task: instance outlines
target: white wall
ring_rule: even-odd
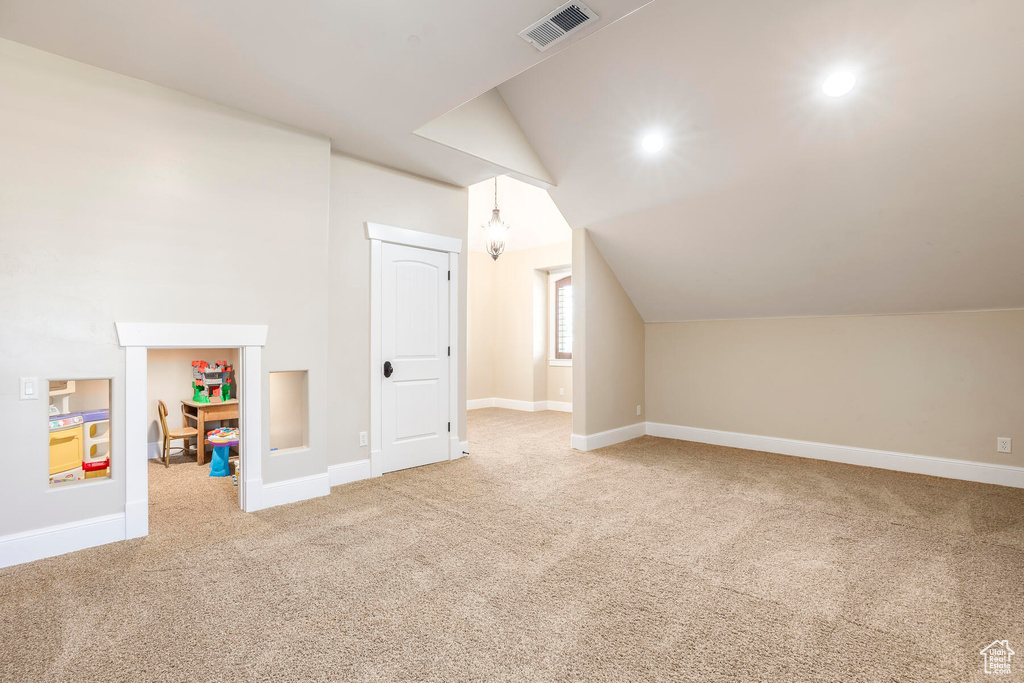
[[[467,221],[467,193],[465,189],[427,180],[334,153],[331,157],[331,178],[329,312],[330,336],[329,411],[332,439],[330,465],[369,458],[369,448],[359,446],[358,433],[369,430],[369,310],[370,248],[364,225],[366,221],[459,238],[465,242]],[[466,276],[467,252],[464,247],[459,259],[460,312],[459,317],[459,347],[466,349]],[[451,420],[457,424],[460,440],[466,440],[465,414],[466,396],[466,356],[464,352],[460,356],[459,415]]]
[[[310,369],[311,449],[304,454],[272,456],[262,453],[265,483],[327,470],[327,271],[330,152],[328,140],[156,86],[0,40],[0,287],[0,424],[7,454],[1,486],[5,508],[19,513],[0,515],[0,535],[124,511],[124,423],[124,350],[117,345],[113,322],[265,323],[271,328],[264,354],[264,369]],[[19,376],[59,379],[113,377],[113,475],[110,480],[53,492],[47,490],[47,401],[19,401]],[[262,443],[270,444],[265,419]]]

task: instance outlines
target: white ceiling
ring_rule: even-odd
[[[572,227],[587,227],[646,321],[751,317],[890,313],[1024,307],[1024,78],[1024,3],[1019,0],[836,0],[677,2],[659,0],[498,88],[558,185],[550,193]],[[850,64],[859,73],[859,85],[845,98],[828,99],[819,88],[831,68]],[[639,138],[650,129],[662,129],[669,141],[662,154],[652,158],[640,152]]]
[[[509,228],[507,233],[506,252],[537,247],[552,244],[572,242],[571,229],[545,190],[506,176],[498,177],[498,202],[502,219]],[[483,225],[490,220],[494,202],[494,180],[488,180],[469,186],[469,203],[468,247],[471,251],[486,252]]]
[[[463,186],[504,172],[480,160],[411,134],[413,130],[613,22],[649,0],[587,0],[601,18],[543,54],[518,37],[517,33],[555,8],[559,0],[519,0],[504,2],[473,0],[358,2],[350,0],[170,0],[163,2],[132,2],[124,0],[1,0],[0,5],[0,37],[171,88],[330,137],[334,148],[364,159]]]

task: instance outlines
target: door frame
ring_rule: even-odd
[[[381,243],[389,243],[447,253],[449,270],[451,274],[449,285],[449,343],[452,351],[448,361],[449,371],[449,419],[456,424],[448,439],[448,459],[452,460],[462,455],[458,432],[458,375],[460,352],[458,341],[459,309],[459,282],[458,259],[462,246],[462,239],[374,223],[366,221],[365,225],[371,249],[370,284],[370,431],[369,440],[371,477],[381,476],[383,472],[382,449],[382,335],[382,298],[381,291],[383,271]]]
[[[239,505],[247,513],[261,508],[262,476],[262,347],[266,345],[267,325],[178,324],[119,323],[115,324],[120,347],[125,347],[125,529],[127,539],[148,535],[149,510],[148,497],[148,349],[240,348],[241,385],[239,425],[241,440],[239,454],[244,481],[239,482]]]

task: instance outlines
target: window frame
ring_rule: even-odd
[[[562,297],[561,291],[564,286],[572,287],[572,276],[570,274],[554,281],[554,359],[559,360],[572,360],[572,351],[564,352],[560,350],[560,330],[559,319],[561,299]],[[567,283],[565,286],[561,283]]]

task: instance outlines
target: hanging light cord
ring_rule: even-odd
[[[497,193],[497,176],[495,176],[494,181],[494,208],[498,210]]]

